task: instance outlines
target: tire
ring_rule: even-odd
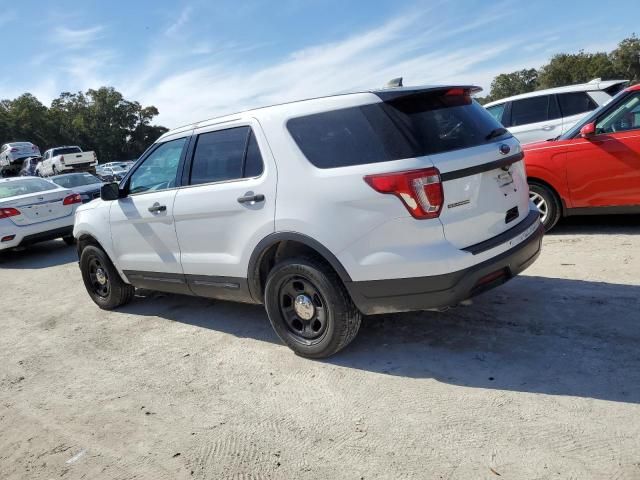
[[[71,235],[66,236],[62,237],[63,241],[68,245],[71,246],[75,244],[75,238]]]
[[[268,274],[265,290],[265,306],[272,326],[282,341],[298,355],[303,357],[317,359],[329,357],[344,348],[355,338],[361,323],[361,314],[355,306],[337,274],[322,262],[311,258],[291,258],[278,263]]]
[[[88,293],[92,299],[101,309],[110,310],[129,303],[133,299],[135,292],[135,288],[131,285],[127,284],[123,281],[112,263],[104,251],[96,246],[90,245],[83,249],[80,256],[80,267],[84,283]]]
[[[52,176],[58,175],[58,174],[57,170],[55,166],[52,166]]]
[[[531,199],[541,211],[541,220],[546,231],[551,230],[557,223],[561,216],[561,206],[559,198],[554,191],[545,185],[535,182],[529,182],[530,197]]]

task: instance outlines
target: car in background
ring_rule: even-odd
[[[71,171],[94,171],[98,164],[96,152],[90,151],[83,151],[79,146],[64,146],[50,149],[45,152],[39,170],[40,176],[49,176]]]
[[[23,162],[22,167],[19,173],[19,176],[38,176],[38,169],[39,165],[43,158],[39,156],[35,156],[26,158]]]
[[[100,168],[96,169],[96,173],[99,178],[105,182],[119,182],[126,174],[128,170],[127,170],[120,166],[113,164],[107,164],[109,165],[100,166]]]
[[[557,139],[535,143],[524,146],[526,166],[531,199],[541,211],[541,219],[547,230],[551,229],[562,216],[594,214],[640,213],[640,84],[621,91],[611,102],[595,111]]]
[[[18,174],[22,166],[23,160],[28,157],[39,156],[41,155],[39,147],[30,142],[12,142],[3,144],[0,148],[0,174],[4,177]]]
[[[95,176],[87,172],[78,172],[49,177],[49,180],[64,188],[70,189],[75,193],[81,194],[83,204],[100,197],[100,190],[104,182]]]
[[[566,132],[588,113],[605,104],[629,83],[625,80],[617,80],[603,81],[599,79],[595,79],[587,83],[536,91],[503,99],[486,104],[485,108],[513,134],[523,144],[554,138]]]
[[[35,177],[15,177],[0,180],[0,251],[61,237],[68,245],[74,242],[72,232],[76,208],[82,203],[81,196],[46,179]]]

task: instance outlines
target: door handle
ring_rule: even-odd
[[[552,125],[546,125],[542,127],[542,130],[547,131],[553,130],[555,127]]]
[[[245,203],[251,203],[262,202],[265,200],[265,196],[262,194],[257,194],[253,195],[247,195],[239,197],[238,197],[237,201],[242,204]]]
[[[148,211],[152,213],[163,212],[167,210],[167,208],[165,205],[161,205],[157,202],[148,208]]]

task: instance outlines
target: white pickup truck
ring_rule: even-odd
[[[79,146],[63,146],[50,149],[45,152],[42,161],[35,171],[41,176],[46,176],[55,175],[70,171],[89,171],[94,170],[98,163],[96,154],[93,151],[83,152]]]

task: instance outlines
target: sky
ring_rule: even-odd
[[[263,0],[120,1],[68,0],[64,1],[0,0],[0,72],[0,98],[12,98],[29,91],[47,105],[63,91],[73,92],[112,85],[129,99],[159,108],[157,122],[171,128],[226,113],[296,99],[382,86],[390,79],[403,76],[405,85],[454,83],[477,84],[488,90],[494,75],[543,65],[555,52],[608,51],[639,28],[640,2],[634,1],[615,8],[603,7],[602,1],[520,0],[403,0]]]

